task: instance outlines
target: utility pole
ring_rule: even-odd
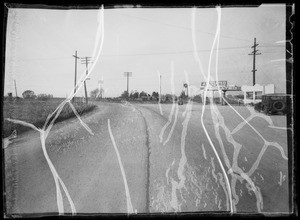
[[[132,75],[132,72],[124,72],[124,76],[127,77],[127,93],[129,97],[129,77],[133,76]]]
[[[19,97],[17,95],[17,91],[16,82],[14,79],[14,83],[15,89],[16,97]]]
[[[72,101],[73,103],[75,99],[76,88],[77,89],[76,85],[77,77],[77,59],[79,59],[79,57],[77,55],[77,51],[75,51],[75,55],[72,56],[75,58],[75,74],[74,89],[74,95]]]
[[[159,99],[161,103],[161,77],[162,77],[160,73],[160,82],[159,80],[160,86],[160,90]]]
[[[91,63],[90,58],[92,57],[82,57],[81,60],[81,64],[85,64],[86,66],[86,75],[88,75],[88,64]],[[84,82],[85,95],[86,103],[87,105],[88,103],[88,97],[87,93],[86,80],[88,80],[87,78]]]
[[[254,86],[256,82],[255,81],[255,73],[257,70],[256,68],[255,70],[255,65],[256,59],[255,61],[256,55],[261,55],[261,53],[256,53],[259,51],[257,50],[256,49],[256,48],[259,44],[256,43],[256,38],[254,38],[254,45],[250,48],[253,48],[253,52],[250,54],[247,55],[253,55],[253,71],[252,69],[253,75],[253,86]]]
[[[103,77],[102,78],[102,79],[98,81],[99,85],[99,91],[100,97],[102,100],[103,96],[103,87],[102,86],[104,82]]]

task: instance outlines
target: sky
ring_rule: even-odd
[[[216,8],[196,8],[195,23],[196,48],[194,47],[192,35],[192,8],[112,8],[104,10],[104,38],[102,51],[98,60],[93,60],[95,66],[90,75],[87,85],[88,94],[92,90],[98,88],[98,83],[100,79],[104,80],[105,97],[111,97],[120,96],[123,91],[127,89],[127,80],[123,72],[133,72],[129,80],[129,90],[145,91],[150,94],[154,91],[159,91],[159,82],[158,71],[161,75],[161,82],[162,94],[172,93],[171,75],[173,69],[175,93],[179,95],[182,90],[186,71],[188,75],[190,85],[200,87],[200,83],[205,81],[200,70],[193,51],[197,50],[206,76],[208,72],[209,57],[216,31],[218,15]],[[43,93],[52,94],[56,97],[66,97],[74,89],[75,61],[73,56],[76,50],[79,57],[91,57],[94,49],[97,36],[98,20],[98,10],[78,10],[26,9],[10,8],[8,14],[6,44],[4,95],[11,91],[15,95],[14,79],[16,82],[18,97],[26,90],[32,90],[37,94]],[[252,85],[253,56],[248,55],[253,51],[254,37],[259,44],[257,48],[261,54],[256,57],[256,83],[261,85],[274,84],[276,92],[285,92],[286,81],[285,60],[285,45],[286,23],[285,4],[274,4],[255,7],[245,7],[221,8],[221,14],[219,52],[217,70],[219,80],[226,80],[229,85]],[[85,65],[78,61],[77,66],[77,80],[85,71]],[[211,67],[211,75],[216,73],[215,62]],[[84,96],[83,86],[76,96]]]

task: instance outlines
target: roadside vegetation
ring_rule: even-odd
[[[48,99],[47,101],[43,101],[39,99],[18,99],[16,100],[4,100],[3,105],[3,119],[8,118],[21,120],[30,123],[34,124],[36,127],[40,128],[43,126],[48,115],[52,113],[56,108],[64,99]],[[30,129],[30,128],[4,120],[3,122],[2,137],[7,137],[15,130],[17,131],[17,135]],[[86,105],[85,103],[77,103],[73,103],[73,104],[79,115],[82,115],[95,109],[96,105],[90,104]],[[76,117],[70,106],[66,104],[63,109],[59,116],[56,120],[55,123],[74,117]]]

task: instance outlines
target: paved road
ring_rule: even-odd
[[[236,112],[225,106],[206,106],[201,124],[202,105],[190,103],[182,106],[174,105],[162,105],[161,112],[158,105],[140,105],[125,103],[100,103],[98,109],[81,118],[90,127],[94,135],[87,132],[76,118],[54,125],[46,141],[47,152],[57,172],[67,189],[77,213],[127,213],[130,209],[129,202],[132,206],[132,211],[137,213],[160,212],[228,211],[241,212],[288,212],[288,170],[286,130],[280,128],[286,127],[286,116],[267,117],[240,106],[235,106]],[[58,213],[56,185],[42,150],[39,132],[31,131],[18,136],[5,150],[5,158],[7,209],[8,213]],[[71,206],[61,187],[62,192],[64,212],[71,213]],[[243,126],[242,120],[237,114],[250,119],[250,125]],[[110,123],[111,133],[109,132],[108,119]],[[129,188],[126,194],[126,183]],[[248,118],[252,116],[264,116]]]

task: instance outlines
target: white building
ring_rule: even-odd
[[[253,86],[242,85],[241,89],[244,93],[244,102],[245,104],[252,103],[256,103],[261,101],[262,97],[262,95],[275,93],[275,88],[274,84],[262,85],[256,84]]]

